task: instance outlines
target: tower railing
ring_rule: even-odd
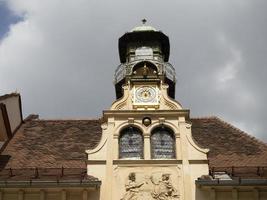
[[[154,63],[159,66],[161,66],[159,70],[159,72],[166,76],[169,79],[175,82],[176,78],[176,75],[174,67],[169,63],[167,62],[163,62],[153,59],[137,59],[135,60],[130,62],[126,64],[124,63],[120,64],[115,71],[115,76],[114,74],[115,82],[116,83],[117,83],[123,79],[128,73],[129,75],[131,70],[128,69],[130,69],[131,67],[129,66],[133,66],[137,63],[142,61],[146,61]],[[127,71],[127,69],[129,70],[130,71]]]

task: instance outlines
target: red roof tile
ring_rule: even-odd
[[[8,144],[2,154],[2,156],[6,155],[11,156],[4,168],[30,168],[34,167],[51,168],[58,168],[62,167],[69,168],[84,168],[86,158],[85,149],[92,149],[100,141],[101,135],[101,129],[99,120],[30,120],[25,122]]]
[[[101,124],[100,120],[28,120],[20,128],[8,144],[0,157],[1,166],[5,168],[33,168],[37,167],[46,168],[58,168],[62,167],[69,168],[84,168],[86,159],[85,150],[94,148],[101,139]],[[200,118],[191,119],[192,123],[192,134],[194,139],[200,146],[211,149],[208,156],[210,167],[249,166],[267,166],[267,145],[241,131],[216,117]]]
[[[267,145],[253,137],[216,117],[211,117],[207,118],[199,118],[191,119],[192,123],[192,133],[193,137],[198,144],[203,147],[211,149],[208,156],[210,167],[242,166],[267,166]]]

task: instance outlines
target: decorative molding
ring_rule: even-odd
[[[95,165],[106,165],[106,160],[86,160],[86,164]]]
[[[165,118],[172,117],[178,118],[179,117],[184,117],[187,119],[189,119],[189,110],[169,110],[165,109],[167,110],[141,110],[143,111],[137,110],[104,110],[103,113],[105,119],[109,117],[125,117],[126,119],[130,117],[128,116],[136,118],[139,116],[139,117],[148,116],[148,115],[151,116],[159,117],[164,116]]]
[[[179,129],[179,128],[172,123],[167,120],[163,121],[165,122],[160,123],[160,121],[156,121],[152,123],[148,130],[148,132],[152,133],[151,132],[151,131],[161,125],[163,125],[172,130],[175,134],[176,135],[180,136]]]
[[[106,130],[108,126],[108,124],[106,123],[105,123],[101,124],[101,126],[102,130]]]
[[[205,149],[198,146],[193,140],[191,136],[190,134],[190,137],[187,133],[186,137],[189,143],[197,150],[203,153],[207,154],[209,151],[209,149]]]
[[[128,118],[128,124],[134,124],[134,118]]]
[[[162,124],[165,122],[165,118],[161,117],[163,118],[159,118],[159,123]]]
[[[189,162],[189,164],[208,164],[208,160],[188,160]]]
[[[162,96],[164,105],[168,107],[172,110],[177,110],[182,108],[178,108],[180,107],[178,106],[173,102],[172,102],[168,99],[166,97]]]
[[[128,85],[124,85],[123,88],[124,90],[123,97],[115,101],[112,105],[110,110],[125,110],[127,106],[127,101],[129,97],[130,93],[129,95],[129,83]]]
[[[171,178],[172,174],[168,173],[156,172],[151,172],[143,174],[143,177],[138,179],[137,175],[136,177],[136,172],[130,172],[128,176],[128,179],[125,184],[125,192],[122,197],[121,200],[128,200],[147,199],[152,200],[150,199],[161,200],[179,200],[180,195],[177,186],[177,184],[173,184]]]
[[[182,160],[174,160],[176,159],[171,160],[159,159],[155,160],[157,159],[151,160],[132,160],[128,159],[130,160],[120,159],[122,160],[113,160],[113,164],[116,165],[138,165],[143,164],[154,165],[152,164],[157,165],[173,165],[182,164]]]
[[[144,133],[144,129],[142,128],[144,128],[142,124],[142,123],[135,121],[133,123],[129,123],[129,121],[126,121],[116,126],[115,130],[113,135],[119,135],[119,134],[121,131],[122,130],[125,128],[126,128],[130,125],[131,125],[141,130],[142,130],[143,134]]]
[[[88,154],[89,157],[90,154],[94,154],[98,152],[104,147],[107,142],[107,134],[102,134],[102,138],[100,142],[96,147],[96,148],[84,151]]]
[[[191,129],[192,125],[192,123],[190,122],[185,122],[185,126],[187,129]]]

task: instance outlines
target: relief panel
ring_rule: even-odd
[[[180,183],[179,168],[177,167],[131,167],[117,167],[115,170],[115,179],[114,179],[116,187],[115,189],[116,191],[115,198],[113,199],[128,200],[179,200],[181,195],[180,192]]]

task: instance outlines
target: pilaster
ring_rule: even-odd
[[[216,200],[216,190],[213,188],[211,188],[210,191],[210,200]]]
[[[40,190],[40,200],[45,200],[46,199],[45,195],[46,195],[44,190]]]
[[[259,190],[255,188],[254,190],[253,188],[253,196],[254,200],[259,200],[260,199]]]
[[[18,200],[24,200],[24,190],[19,190],[18,193]]]
[[[233,188],[232,191],[232,200],[238,200],[238,190],[235,188]]]
[[[82,200],[88,200],[88,192],[85,188],[82,192]]]
[[[112,116],[111,118],[108,118],[107,126],[107,130],[105,130],[109,133],[107,137],[107,143],[106,168],[105,182],[104,189],[105,193],[103,198],[102,199],[104,200],[106,197],[106,199],[111,198],[112,200],[112,191],[113,175],[113,158],[114,146],[113,148],[114,140],[113,141],[114,134],[115,120]]]
[[[67,200],[67,194],[66,190],[62,189],[64,190],[61,190],[61,200]]]
[[[185,123],[184,119],[179,119],[180,137],[181,138],[180,142],[182,159],[182,165],[183,181],[184,199],[187,200],[191,200],[192,198],[192,185],[191,180],[189,160],[188,153],[188,144],[186,136],[187,132],[186,121]]]
[[[144,135],[144,159],[147,160],[151,158],[150,143],[150,136],[148,135]]]

